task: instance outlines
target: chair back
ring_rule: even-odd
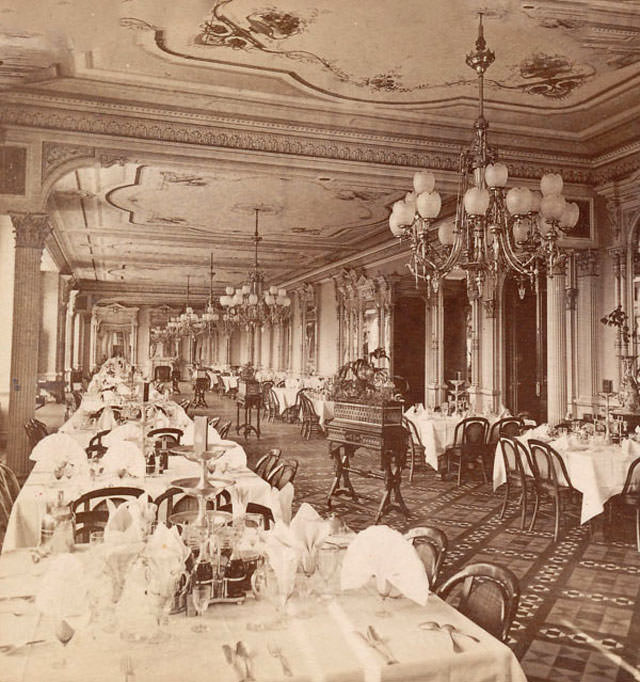
[[[303,415],[303,419],[308,420],[315,420],[320,419],[311,400],[306,394],[303,389],[298,392],[296,400],[296,403],[300,405],[302,409]]]
[[[278,464],[281,454],[281,450],[276,447],[258,459],[254,468],[254,472],[261,477],[266,480],[273,469]]]
[[[27,421],[24,426],[31,448],[36,447],[34,446],[48,434],[42,431],[42,429],[36,424],[36,420],[32,418]]]
[[[271,509],[263,505],[257,503],[249,502],[246,509],[246,515],[256,515],[262,518],[262,525],[265,530],[269,530],[275,521]],[[220,511],[233,512],[232,505],[233,504],[229,503],[218,507]]]
[[[501,436],[499,440],[505,471],[508,474],[514,475],[524,482],[525,477],[526,449],[521,442],[515,438],[507,436]]]
[[[408,432],[411,437],[412,443],[421,447],[424,447],[420,436],[416,426],[411,420],[403,416],[402,419],[402,424]]]
[[[110,433],[110,429],[106,429],[98,432],[91,437],[89,441],[89,446],[93,446],[98,445],[103,446],[102,439],[103,437]]]
[[[523,421],[518,417],[511,416],[500,419],[494,423],[491,427],[489,435],[488,443],[492,444],[497,443],[500,437],[503,436],[514,437],[520,434],[523,426]]]
[[[473,416],[464,418],[456,425],[454,433],[454,443],[458,445],[462,445],[480,448],[485,445],[489,426],[488,420],[485,417]]]
[[[231,427],[232,422],[230,420],[223,423],[218,430],[218,433],[221,439],[223,439],[223,440],[227,438]]]
[[[20,485],[13,471],[6,465],[0,462],[0,528],[6,528],[8,524],[11,511],[14,502],[17,497],[20,490]]]
[[[546,442],[535,439],[529,439],[529,465],[538,483],[555,488],[573,488],[564,461],[557,451]]]
[[[71,503],[71,510],[74,514],[75,520],[75,538],[77,542],[88,542],[92,531],[104,529],[108,521],[109,513],[106,501],[108,499],[118,506],[129,499],[137,498],[146,492],[141,489],[133,487],[122,486],[118,487],[98,489],[87,492]]]
[[[165,450],[172,446],[179,445],[183,432],[181,429],[170,427],[161,427],[163,428],[152,429],[147,434],[147,438],[151,439],[156,443],[160,442],[160,449]]]
[[[447,580],[437,590],[437,594],[463,614],[487,631],[504,642],[507,638],[509,630],[516,612],[520,596],[519,580],[511,570],[501,565],[486,562],[468,565]]]
[[[156,520],[164,522],[168,526],[173,525],[170,518],[172,514],[187,511],[197,512],[198,508],[198,504],[196,498],[188,495],[181,489],[176,487],[170,487],[153,500],[156,507]],[[218,509],[223,505],[230,504],[231,500],[230,493],[226,490],[222,490],[212,499],[207,499],[206,504],[206,509]]]
[[[220,416],[216,416],[214,417],[208,418],[208,426],[212,428],[216,429],[219,423],[220,423],[221,418]]]
[[[405,534],[405,538],[410,540],[423,564],[428,578],[430,588],[433,588],[437,582],[440,569],[445,557],[448,545],[447,535],[435,526],[427,525],[411,529]]]
[[[268,392],[269,408],[274,411],[274,415],[280,415],[281,411],[279,400],[277,394],[271,387]]]
[[[623,496],[633,496],[640,499],[640,456],[630,463],[623,488],[620,494]]]
[[[293,483],[298,469],[298,461],[294,459],[286,462],[281,462],[274,467],[266,480],[271,486],[280,490],[289,482]]]

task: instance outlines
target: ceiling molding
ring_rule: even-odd
[[[40,107],[7,104],[0,109],[0,124],[32,127],[48,130],[63,130],[95,135],[167,142],[297,156],[395,166],[438,170],[455,172],[458,168],[460,147],[456,144],[445,144],[437,140],[396,138],[394,147],[386,136],[381,141],[375,138],[369,143],[332,139],[325,137],[321,139],[292,134],[298,127],[286,134],[170,122],[137,117],[84,111],[64,111]],[[510,173],[513,177],[538,178],[551,166],[561,166],[565,180],[570,183],[590,184],[590,173],[584,158],[529,151],[527,163],[521,164]],[[79,149],[68,152],[80,153]]]

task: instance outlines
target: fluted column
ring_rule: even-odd
[[[565,268],[563,264],[555,267],[553,273],[547,280],[547,409],[548,413],[547,419],[550,424],[554,424],[564,419],[567,405],[566,337],[565,286]]]
[[[598,253],[594,250],[581,251],[577,256],[578,293],[576,304],[577,309],[576,316],[579,323],[577,327],[577,349],[578,401],[582,406],[593,408],[597,401],[596,397],[599,391],[597,342],[600,329],[599,317],[597,313],[597,277]]]
[[[66,309],[65,332],[64,366],[66,378],[69,383],[71,379],[71,371],[73,368],[73,359],[74,355],[73,351],[74,337],[74,319],[76,299],[78,294],[78,290],[71,290],[69,293],[69,298]]]
[[[254,363],[253,363],[256,368],[262,366],[262,341],[263,327],[257,326],[254,333]]]
[[[98,361],[97,356],[97,342],[98,322],[96,314],[94,309],[91,318],[90,341],[90,370],[93,370],[96,366]]]
[[[482,339],[483,343],[481,354],[482,358],[481,375],[481,381],[484,393],[483,404],[477,405],[478,409],[489,409],[497,412],[499,400],[499,368],[501,357],[499,346],[499,338],[497,324],[497,303],[495,291],[491,290],[487,298],[482,299],[483,314]]]
[[[41,292],[40,263],[45,240],[50,231],[49,219],[46,214],[12,213],[11,218],[13,223],[16,241],[14,283],[14,307],[12,337],[11,379],[8,421],[7,463],[20,476],[28,473],[30,445],[23,426],[34,415],[37,386],[38,347],[40,320],[40,300]]]

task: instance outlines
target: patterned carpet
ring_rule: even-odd
[[[448,536],[449,548],[442,572],[445,577],[470,562],[490,561],[507,565],[519,576],[522,594],[509,643],[522,664],[529,682],[623,682],[640,679],[640,553],[636,552],[632,519],[617,525],[615,540],[604,542],[602,523],[596,522],[592,538],[587,527],[576,527],[575,522],[563,529],[558,543],[554,543],[551,517],[542,517],[534,533],[520,532],[518,515],[512,503],[502,521],[498,516],[502,498],[471,472],[459,489],[450,481],[440,481],[430,467],[418,466],[412,486],[405,478],[402,488],[404,499],[411,512],[409,521],[396,511],[384,517],[383,522],[401,531],[428,521],[440,527]],[[321,511],[326,510],[326,497],[333,475],[325,438],[315,436],[309,441],[302,441],[297,424],[264,423],[262,438],[241,439],[251,462],[272,447],[280,447],[285,457],[298,459],[300,465],[295,484],[295,505],[305,500]],[[334,505],[334,510],[355,531],[371,524],[380,499],[381,481],[353,476],[352,483],[361,497],[358,504],[346,500]],[[211,413],[235,416],[234,404],[230,400],[214,398],[210,401]],[[355,458],[367,469],[377,465],[373,456],[362,449]]]
[[[640,554],[635,549],[633,520],[615,524],[613,541],[604,542],[602,523],[596,523],[592,538],[588,528],[571,525],[561,531],[560,542],[553,543],[551,519],[543,517],[532,534],[520,531],[518,516],[512,504],[503,521],[497,517],[502,499],[472,471],[459,489],[450,481],[440,481],[430,467],[417,466],[413,484],[403,481],[403,495],[412,515],[408,521],[398,512],[391,512],[382,522],[401,531],[428,522],[439,526],[448,536],[449,550],[442,571],[444,578],[469,562],[490,561],[507,565],[519,576],[522,595],[509,643],[521,662],[529,682],[623,682],[640,679]],[[326,440],[315,435],[309,442],[301,438],[298,424],[264,423],[261,438],[238,439],[246,449],[250,464],[272,447],[282,448],[283,456],[299,460],[294,507],[306,500],[322,513],[326,510],[326,497],[333,475]],[[379,502],[382,484],[378,480],[353,477],[354,486],[361,497],[358,504],[345,500],[335,505],[335,512],[355,531],[371,524]],[[209,409],[204,412],[234,419],[231,437],[236,438],[236,410],[234,401],[207,394]],[[356,457],[357,464],[373,469],[376,465],[376,458],[361,449]]]

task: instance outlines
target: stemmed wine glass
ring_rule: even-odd
[[[380,600],[379,606],[375,613],[376,617],[385,618],[390,617],[391,613],[386,606],[386,599],[390,596],[392,587],[390,582],[386,579],[380,576],[376,576],[376,585]]]
[[[59,668],[63,668],[67,666],[66,651],[66,647],[73,637],[75,633],[74,629],[65,619],[59,619],[56,624],[54,632],[56,637],[63,647],[63,650],[60,658],[52,663],[52,667]]]
[[[200,580],[195,576],[192,584],[191,593],[194,607],[198,616],[202,618],[207,610],[211,596],[211,582],[209,581]],[[204,623],[200,622],[191,627],[192,631],[200,633],[209,631],[209,627]]]
[[[324,584],[324,590],[320,598],[329,599],[334,595],[331,587],[331,581],[335,574],[338,567],[338,560],[339,548],[335,545],[328,543],[324,543],[319,547],[317,561],[317,567]]]
[[[288,580],[285,575],[280,582],[272,567],[265,560],[254,572],[251,580],[253,593],[257,601],[266,600],[271,604],[276,613],[276,619],[259,623],[248,623],[247,629],[257,631],[282,629],[286,627],[287,623],[286,605],[293,590],[294,580]]]

